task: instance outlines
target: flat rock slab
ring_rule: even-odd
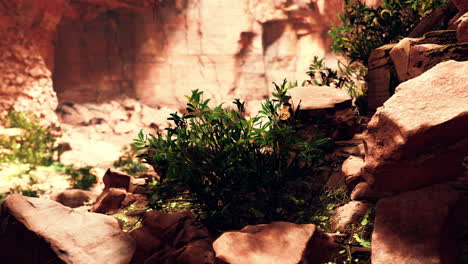
[[[235,264],[255,263],[256,264],[284,264],[309,263],[307,264],[323,263],[329,260],[332,253],[336,248],[332,241],[331,237],[317,229],[315,225],[311,224],[297,224],[285,222],[271,222],[273,223],[261,225],[248,226],[239,231],[227,232],[221,235],[213,244],[217,259],[226,263]]]
[[[27,197],[13,193],[7,197],[1,207],[0,223],[5,224],[13,218],[41,239],[48,243],[53,251],[63,262],[77,264],[102,263],[123,264],[129,263],[135,250],[135,241],[120,229],[117,220],[112,217],[100,214],[84,212],[77,212],[54,201],[38,198]],[[8,241],[1,241],[3,245],[2,250],[20,253],[22,250],[9,245]],[[7,230],[1,230],[0,237],[9,235]],[[6,263],[23,263],[21,262],[10,262]],[[10,258],[15,254],[11,252]],[[24,238],[14,237],[19,240]],[[22,254],[29,254],[26,252],[22,252]]]
[[[418,77],[410,80],[399,85],[395,94],[378,110],[369,123],[365,141],[367,151],[362,177],[378,191],[387,192],[397,192],[415,189],[459,177],[463,174],[463,158],[468,155],[468,74],[468,61],[464,62],[449,61],[441,63]]]
[[[343,89],[339,89],[331,87],[325,86],[315,86],[311,87],[298,87],[290,90],[290,94],[295,103],[298,104],[301,99],[301,110],[314,110],[327,109],[331,108],[333,109],[337,108],[342,109],[346,108],[351,107],[352,100],[348,93]]]

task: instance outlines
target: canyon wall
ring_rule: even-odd
[[[136,97],[148,105],[177,107],[184,104],[184,96],[194,89],[200,89],[217,102],[230,101],[237,96],[247,100],[261,99],[269,94],[273,81],[280,82],[283,78],[302,81],[306,79],[305,71],[314,55],[324,57],[329,55],[330,38],[326,35],[332,23],[338,23],[337,14],[343,5],[342,0],[326,1],[312,1],[204,0],[184,0],[186,1],[165,2],[152,11],[128,13],[124,8],[105,12],[90,21],[64,19],[59,26],[56,48],[54,83],[60,99],[64,101],[97,101],[123,94]]]
[[[17,0],[13,1],[0,1],[1,19],[6,21],[1,25],[2,85],[0,89],[1,109],[6,109],[15,105],[36,106],[29,109],[41,113],[40,116],[52,116],[58,102],[99,102],[125,95],[138,98],[144,103],[154,106],[181,107],[189,90],[200,89],[217,102],[229,101],[237,97],[247,100],[262,99],[270,93],[273,81],[277,82],[285,79],[302,81],[307,78],[305,73],[313,56],[328,57],[332,66],[335,58],[329,52],[331,41],[327,34],[331,25],[339,23],[338,14],[344,4],[343,0],[189,0],[157,1],[151,0],[83,0],[70,2],[63,0]],[[41,73],[31,73],[31,68],[39,68]]]

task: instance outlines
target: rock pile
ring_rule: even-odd
[[[398,85],[395,94],[378,110],[369,123],[365,139],[365,162],[360,172],[362,182],[355,186],[351,198],[357,200],[377,200],[375,226],[372,238],[372,263],[380,264],[393,263],[463,263],[467,261],[467,246],[462,237],[466,234],[466,225],[468,216],[462,207],[467,201],[468,188],[466,160],[468,153],[468,140],[467,136],[468,124],[468,62],[447,61],[439,64],[417,77]]]

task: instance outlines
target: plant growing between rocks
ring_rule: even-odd
[[[416,26],[421,19],[437,9],[447,5],[447,1],[443,0],[383,0],[381,6],[375,7],[369,7],[366,3],[359,1],[351,1],[347,0],[344,11],[340,16],[342,26],[333,26],[329,33],[333,40],[332,51],[349,59],[353,62],[357,61],[362,63],[367,66],[369,57],[372,50],[385,44],[395,42],[407,36]]]
[[[134,143],[146,152],[141,156],[156,169],[161,178],[150,184],[149,192],[154,207],[160,209],[169,201],[173,202],[174,198],[181,197],[200,210],[200,217],[212,230],[217,231],[240,228],[248,224],[255,224],[278,220],[283,220],[299,222],[308,220],[312,199],[303,199],[317,191],[306,179],[314,174],[313,168],[321,162],[323,155],[322,147],[329,140],[325,138],[317,138],[309,142],[303,141],[300,134],[301,126],[298,120],[301,108],[294,105],[287,91],[298,85],[285,82],[275,86],[274,98],[266,100],[257,116],[244,119],[244,103],[237,99],[233,102],[236,108],[228,108],[221,104],[214,108],[209,107],[209,99],[203,99],[203,92],[196,90],[188,97],[187,114],[170,114],[174,126],[167,129],[167,133],[145,136],[141,131]]]
[[[303,82],[303,85],[331,86],[340,89],[346,89],[349,94],[354,101],[354,103],[360,114],[365,114],[367,106],[367,104],[364,99],[367,94],[367,90],[366,86],[365,77],[367,74],[367,68],[360,63],[356,62],[347,64],[338,61],[337,65],[338,71],[325,66],[324,59],[317,56],[314,56],[313,60],[309,67],[309,71],[306,72],[310,79]]]
[[[15,133],[0,135],[0,173],[3,183],[0,187],[0,198],[4,198],[7,194],[14,193],[20,193],[27,196],[38,196],[47,192],[51,185],[56,184],[63,186],[82,189],[89,189],[92,185],[96,183],[96,176],[92,174],[90,167],[78,168],[64,165],[58,162],[60,153],[60,145],[57,146],[56,141],[58,129],[54,127],[44,127],[34,118],[32,114],[14,111],[8,111],[5,116],[4,122],[7,127],[6,131],[12,131]],[[53,179],[54,183],[49,183]]]

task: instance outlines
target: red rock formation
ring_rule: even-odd
[[[326,262],[337,248],[332,238],[316,228],[314,224],[305,224],[301,225],[285,222],[275,222],[268,224],[251,226],[247,226],[239,231],[227,232],[223,234],[214,242],[213,246],[218,259],[227,263],[234,264],[252,263],[261,264],[285,264],[292,263],[317,264]]]
[[[397,88],[397,92],[380,108],[369,123],[366,142],[367,148],[363,178],[381,192],[409,190],[448,180],[461,175],[463,171],[462,163],[468,149],[468,142],[466,136],[468,120],[468,99],[466,95],[468,90],[468,82],[465,74],[468,70],[468,62],[462,62],[448,61],[440,64],[416,78],[403,83]]]
[[[100,214],[76,212],[72,209],[50,200],[26,197],[14,194],[8,196],[2,204],[0,219],[3,228],[0,232],[0,254],[2,263],[44,263],[53,259],[57,256],[65,263],[85,264],[92,263],[129,263],[135,250],[135,243],[131,237],[120,230],[117,220],[112,217]],[[40,243],[45,252],[34,249],[37,255],[32,254],[26,250],[36,244],[27,244],[32,241],[45,241],[49,244]],[[23,238],[16,233],[19,226],[24,226],[21,232],[28,236]],[[50,252],[51,248],[55,256]]]

